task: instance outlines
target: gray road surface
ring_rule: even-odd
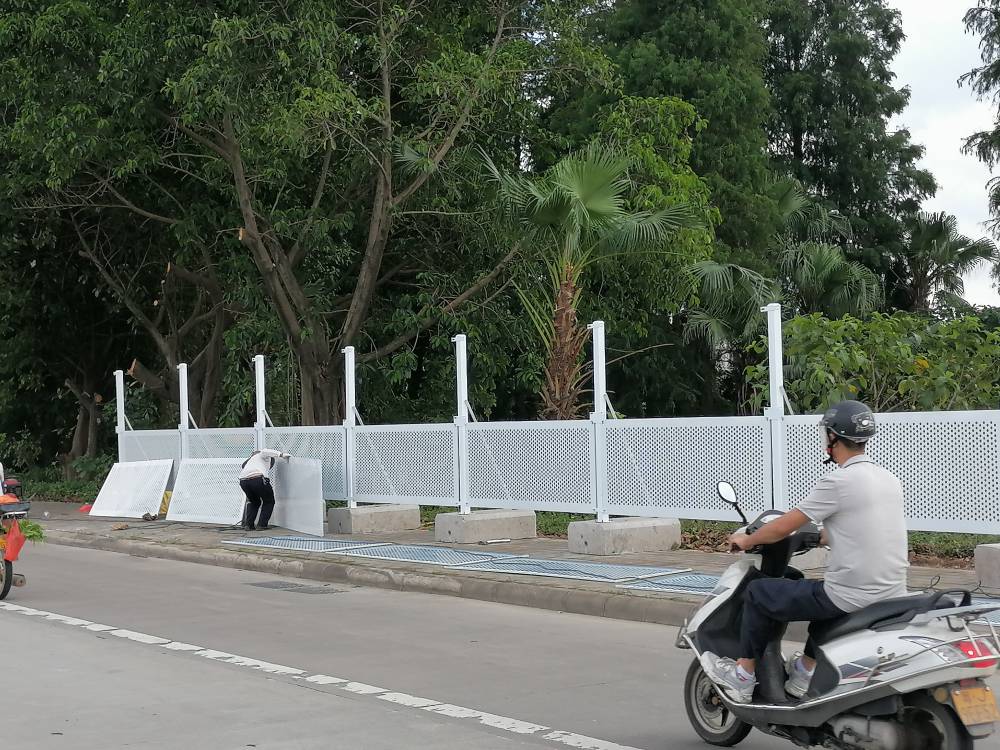
[[[29,587],[15,590],[6,602],[106,625],[93,630],[0,609],[4,687],[16,681],[15,722],[9,690],[5,689],[3,738],[14,746],[36,748],[265,748],[473,748],[588,747],[617,750],[616,745],[651,750],[706,748],[689,729],[679,688],[690,657],[671,646],[676,629],[451,598],[281,579],[262,574],[49,545],[28,546],[17,569],[29,577]],[[302,670],[301,675],[276,674],[204,657],[195,646]],[[751,750],[793,747],[755,733],[739,747]],[[143,643],[146,634],[192,646]],[[609,743],[597,744],[551,732],[574,733]],[[267,588],[282,581],[307,587],[298,589]],[[351,682],[310,681],[317,674]],[[518,721],[550,728],[533,732]],[[110,632],[111,627],[137,632],[136,636]],[[977,748],[1000,748],[993,739]],[[494,714],[483,722],[475,712]]]

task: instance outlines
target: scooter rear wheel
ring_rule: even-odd
[[[5,599],[9,593],[13,581],[12,562],[5,560],[0,560],[3,563],[0,566],[0,600]]]
[[[700,665],[696,658],[689,668],[685,679],[684,696],[685,708],[692,727],[702,740],[715,746],[730,747],[740,743],[750,732],[753,726],[742,721],[732,714],[720,698],[717,690]]]
[[[919,727],[918,733],[924,743],[920,750],[973,750],[974,744],[973,740],[951,707],[940,703],[928,694],[916,694],[907,699],[908,704],[905,710],[905,721]]]

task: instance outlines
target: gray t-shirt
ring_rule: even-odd
[[[893,474],[863,455],[849,459],[838,469],[824,476],[798,508],[815,523],[823,524],[831,551],[825,579],[825,591],[835,605],[846,612],[856,611],[878,601],[907,595],[908,543],[901,484]]]

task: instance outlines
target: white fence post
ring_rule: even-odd
[[[265,359],[263,355],[257,355],[253,358],[255,377],[255,403],[256,409],[255,426],[256,449],[260,450],[266,447],[265,442],[265,432],[267,416],[266,407]]]
[[[345,485],[348,508],[357,508],[357,502],[355,498],[356,420],[356,381],[355,350],[353,346],[347,346],[342,350],[345,360],[345,407],[344,416],[346,461],[345,462]]]
[[[116,395],[116,410],[117,416],[116,427],[116,431],[118,447],[118,462],[123,461],[122,451],[123,435],[127,428],[127,421],[125,407],[125,395],[124,372],[120,369],[114,371]]]
[[[457,447],[458,477],[457,498],[460,514],[469,514],[471,510],[468,491],[469,485],[468,443],[469,405],[468,401],[467,342],[465,334],[458,334],[451,340],[455,343],[456,359],[456,415],[454,419],[457,431]]]
[[[772,303],[761,309],[767,316],[768,338],[769,398],[769,406],[763,411],[769,421],[771,450],[770,460],[772,479],[772,504],[775,509],[788,510],[787,483],[787,456],[783,418],[785,413],[783,366],[783,352],[781,307],[780,303]]]
[[[180,454],[182,459],[187,458],[189,454],[188,445],[188,431],[190,423],[189,406],[187,363],[177,364],[178,378],[179,412],[180,419],[178,425],[180,440]]]
[[[609,493],[608,488],[607,406],[605,342],[604,321],[597,320],[587,327],[592,331],[593,343],[593,388],[594,410],[590,415],[592,435],[592,464],[594,468],[594,483],[593,488],[596,519],[599,523],[609,521],[608,506]]]

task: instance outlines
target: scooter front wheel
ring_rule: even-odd
[[[0,566],[0,600],[5,599],[9,593],[13,579],[12,562],[5,560],[0,560],[3,563]]]
[[[717,689],[702,668],[699,662],[696,658],[689,667],[685,680],[684,695],[685,707],[690,723],[701,739],[710,744],[723,747],[731,747],[744,740],[753,727],[734,716],[719,696]]]

